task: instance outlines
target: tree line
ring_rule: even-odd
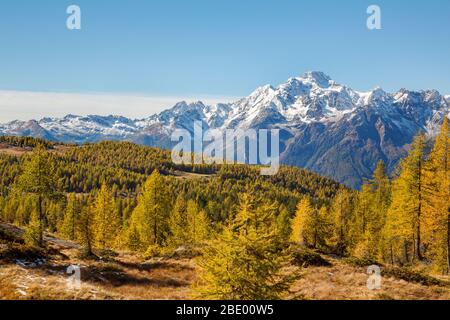
[[[383,162],[379,162],[372,178],[363,185],[360,191],[351,190],[332,181],[302,169],[283,167],[275,177],[261,177],[257,167],[241,165],[209,166],[190,168],[184,171],[210,173],[209,177],[180,179],[173,173],[184,168],[170,167],[165,151],[124,143],[110,142],[71,148],[65,154],[51,153],[45,145],[38,145],[32,154],[20,157],[0,156],[0,170],[8,173],[3,177],[0,201],[0,219],[26,227],[25,239],[30,245],[43,246],[43,235],[46,230],[82,244],[84,254],[88,255],[109,250],[130,250],[148,257],[157,256],[181,247],[198,249],[201,253],[199,282],[195,284],[196,292],[206,298],[241,299],[279,298],[296,276],[281,272],[289,260],[289,248],[298,245],[342,256],[351,256],[398,265],[430,265],[433,271],[448,274],[450,261],[450,219],[449,126],[446,118],[429,153],[424,134],[417,135],[394,177],[388,177]],[[88,175],[78,175],[78,171],[69,171],[73,165],[83,169]],[[66,172],[71,172],[69,186],[65,182]]]
[[[450,266],[450,143],[448,118],[445,118],[439,133],[430,152],[426,152],[427,148],[425,135],[420,133],[415,137],[408,155],[400,162],[397,174],[391,179],[387,176],[383,162],[378,163],[372,179],[364,184],[360,192],[356,192],[343,189],[337,193],[330,206],[315,206],[306,197],[299,202],[293,226],[295,237],[291,240],[299,241],[307,246],[343,255],[347,255],[404,266],[410,266],[418,264],[431,265],[434,272],[448,274]]]

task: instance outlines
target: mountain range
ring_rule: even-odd
[[[84,116],[68,115],[63,118],[44,118],[40,120],[14,121],[0,125],[0,135],[14,135],[39,137],[54,141],[76,143],[96,142],[103,140],[123,140],[156,147],[171,148],[173,144],[170,139],[173,130],[182,128],[192,131],[194,121],[202,121],[205,127],[213,129],[280,129],[280,139],[281,163],[302,167],[332,178],[351,187],[358,188],[366,178],[370,178],[378,160],[384,160],[389,172],[393,172],[400,158],[404,156],[415,134],[423,130],[430,138],[436,134],[444,116],[450,116],[450,96],[445,96],[434,90],[413,91],[402,89],[391,94],[379,88],[366,92],[357,91],[347,86],[339,84],[322,72],[308,72],[301,76],[291,78],[277,87],[267,85],[258,88],[248,96],[232,103],[207,105],[199,101],[194,103],[179,102],[170,109],[143,119],[131,119],[120,116]]]

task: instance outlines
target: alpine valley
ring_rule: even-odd
[[[191,104],[180,102],[170,109],[144,119],[135,120],[120,116],[84,116],[68,115],[63,118],[44,118],[40,120],[14,121],[0,125],[0,135],[30,136],[68,143],[83,143],[110,140],[130,141],[140,144],[168,149],[172,147],[171,134],[174,130],[182,128],[192,132],[194,121],[202,121],[205,128],[218,129],[280,129],[280,144],[281,160],[283,164],[303,167],[332,178],[354,188],[360,187],[365,178],[370,178],[378,161],[383,159],[389,172],[393,173],[400,158],[404,156],[415,134],[423,130],[429,138],[435,136],[444,116],[450,114],[450,96],[444,96],[435,90],[411,91],[404,89],[390,94],[379,88],[366,92],[359,92],[347,86],[339,84],[322,72],[309,72],[299,77],[291,78],[276,88],[269,85],[258,88],[248,96],[233,103],[206,105],[199,101]]]

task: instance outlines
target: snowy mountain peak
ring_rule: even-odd
[[[391,94],[378,87],[368,92],[358,92],[347,86],[338,84],[325,73],[318,71],[309,71],[298,77],[292,77],[275,88],[271,85],[265,85],[258,88],[248,96],[233,103],[210,105],[206,105],[200,101],[190,103],[183,101],[160,113],[141,120],[134,120],[117,116],[79,116],[71,114],[60,119],[52,118],[45,118],[37,122],[19,122],[15,121],[0,126],[0,134],[16,134],[22,132],[40,132],[45,131],[56,138],[77,136],[76,141],[84,141],[86,136],[95,134],[95,139],[102,135],[124,137],[154,126],[167,128],[190,127],[189,122],[202,121],[212,128],[241,127],[284,125],[294,126],[300,124],[336,122],[345,117],[349,118],[360,109],[370,109],[384,114],[401,113],[420,122],[443,108],[448,108],[450,96],[444,97],[434,90],[416,92],[403,89]],[[420,126],[426,127],[425,123]]]
[[[299,78],[302,82],[316,85],[322,88],[327,88],[331,85],[330,84],[332,81],[330,77],[324,73],[319,71],[311,71],[307,72]]]
[[[390,94],[389,94],[380,87],[376,87],[370,92],[367,98],[366,104],[370,105],[371,104],[382,103],[389,102],[392,98]]]
[[[262,86],[253,91],[248,98],[259,98],[262,96],[267,97],[274,93],[275,90],[271,85],[267,84],[267,85]]]
[[[336,82],[323,72],[311,71],[299,77],[293,77],[276,87],[269,85],[261,86],[249,95],[233,103],[207,105],[200,101],[190,103],[183,101],[162,112],[140,120],[134,120],[119,116],[86,116],[68,115],[62,118],[44,118],[39,121],[14,121],[0,125],[0,135],[18,135],[39,137],[55,141],[80,143],[107,140],[124,140],[164,148],[172,148],[171,135],[175,129],[193,130],[194,122],[201,121],[205,127],[221,130],[239,128],[267,129],[276,128],[281,130],[280,150],[282,163],[308,168],[352,186],[359,186],[364,178],[370,177],[377,162],[381,159],[386,161],[387,168],[392,171],[417,132],[424,131],[433,136],[437,132],[443,117],[450,114],[450,95],[444,96],[435,90],[413,91],[402,89],[394,93],[388,93],[379,87],[367,92],[361,92]]]

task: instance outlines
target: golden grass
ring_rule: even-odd
[[[0,299],[12,300],[21,299],[80,299],[84,300],[113,299],[176,300],[189,299],[193,296],[190,287],[196,279],[196,268],[194,260],[169,258],[144,261],[139,256],[125,252],[119,252],[117,257],[106,260],[85,260],[80,258],[78,249],[70,242],[47,237],[49,247],[47,252],[59,253],[48,256],[44,264],[28,265],[19,263],[16,256],[0,261]],[[292,285],[290,293],[285,296],[286,299],[339,300],[382,299],[415,299],[450,300],[450,285],[438,286],[428,286],[383,275],[381,290],[371,290],[367,288],[367,268],[355,266],[335,257],[325,256],[326,260],[330,262],[331,266],[313,266],[301,269],[302,277]],[[69,287],[67,269],[71,265],[78,265],[81,269],[81,288],[77,290]],[[298,272],[298,267],[293,265],[285,272]],[[27,255],[25,251],[25,260],[36,259],[33,255]],[[449,283],[448,276],[440,279]],[[8,249],[3,242],[1,250]],[[14,233],[16,229],[10,229]]]
[[[365,273],[365,269],[350,266],[337,259],[327,258],[332,262],[333,266],[329,267],[315,267],[304,269],[302,278],[293,285],[291,289],[292,293],[287,297],[292,298],[299,295],[305,299],[320,300],[394,300],[450,300],[450,287],[427,286],[382,276],[381,290],[372,290],[368,289],[367,284],[368,275]]]
[[[115,261],[110,262],[94,261],[85,261],[74,259],[67,261],[54,261],[48,262],[44,265],[31,268],[25,268],[14,263],[0,265],[0,299],[14,300],[19,299],[56,299],[60,300],[75,299],[143,299],[147,300],[158,299],[187,299],[190,295],[190,283],[195,279],[195,270],[190,260],[168,260],[143,263],[121,257]],[[71,264],[81,266],[81,290],[71,289],[68,285],[66,270]]]

